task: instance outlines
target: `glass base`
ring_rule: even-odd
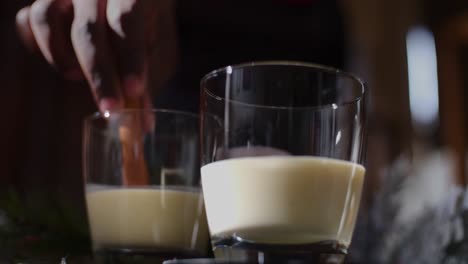
[[[246,242],[236,238],[227,239],[217,240],[213,245],[213,250],[216,258],[226,260],[242,263],[256,263],[260,264],[267,263],[283,263],[300,264],[304,263],[315,264],[340,264],[344,263],[347,252],[347,248],[335,241],[324,241],[315,243],[296,245],[284,244],[286,245],[276,244],[263,244]]]
[[[164,249],[131,248],[115,247],[110,248],[104,248],[94,251],[94,257],[95,263],[104,264],[119,264],[123,263],[127,264],[144,264],[148,263],[155,264],[162,263],[167,260],[176,259],[195,258],[206,257],[201,254],[195,251],[184,250]]]

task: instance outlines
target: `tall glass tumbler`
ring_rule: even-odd
[[[147,263],[156,263],[176,257],[205,257],[209,250],[209,237],[200,185],[199,117],[189,113],[165,110],[125,110],[93,115],[85,120],[84,141],[84,168],[86,201],[92,241],[97,258],[103,259],[105,263]]]
[[[251,262],[293,260],[323,263],[342,263],[351,241],[360,202],[365,170],[362,164],[365,125],[365,88],[362,81],[350,74],[329,67],[297,62],[276,61],[272,62],[262,62],[231,66],[214,71],[205,76],[201,83],[202,185],[210,233],[215,256]]]

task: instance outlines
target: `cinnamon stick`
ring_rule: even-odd
[[[123,183],[126,186],[134,186],[149,185],[149,175],[144,153],[144,133],[145,133],[143,121],[143,115],[135,111],[136,115],[131,115],[129,119],[119,126],[119,133],[122,149],[122,159],[123,165],[122,169]],[[141,109],[142,105],[140,101],[130,101],[126,103],[125,109]]]

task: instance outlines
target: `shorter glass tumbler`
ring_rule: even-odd
[[[162,260],[177,257],[204,257],[208,251],[209,238],[202,196],[200,189],[198,116],[188,113],[165,110],[126,110],[122,111],[93,115],[85,120],[84,137],[84,169],[86,202],[93,246],[96,256],[107,259],[124,257],[129,258],[144,255],[146,260],[153,255]]]

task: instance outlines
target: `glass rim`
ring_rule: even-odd
[[[329,66],[314,63],[288,60],[272,60],[270,61],[255,61],[231,65],[225,66],[214,70],[208,73],[202,78],[200,83],[202,88],[202,91],[210,97],[218,101],[223,101],[234,104],[257,108],[283,110],[313,110],[336,109],[341,106],[345,106],[354,104],[360,101],[363,101],[366,95],[367,87],[365,82],[357,76],[351,73]],[[360,92],[359,96],[353,96],[353,99],[340,103],[332,103],[319,106],[299,106],[301,107],[285,106],[266,105],[247,103],[237,100],[228,99],[214,94],[206,88],[204,84],[211,79],[218,76],[219,73],[227,72],[229,75],[233,69],[238,69],[255,67],[257,66],[289,66],[302,67],[319,71],[326,72],[347,77],[360,85]]]
[[[190,118],[199,119],[200,117],[198,114],[186,111],[170,109],[166,109],[152,108],[148,109],[140,108],[132,108],[128,109],[124,109],[112,111],[106,111],[103,113],[99,112],[99,111],[85,117],[83,121],[87,124],[98,120],[105,119],[109,119],[111,116],[128,114],[135,113],[150,113],[154,114],[158,113],[171,114],[183,116]]]

